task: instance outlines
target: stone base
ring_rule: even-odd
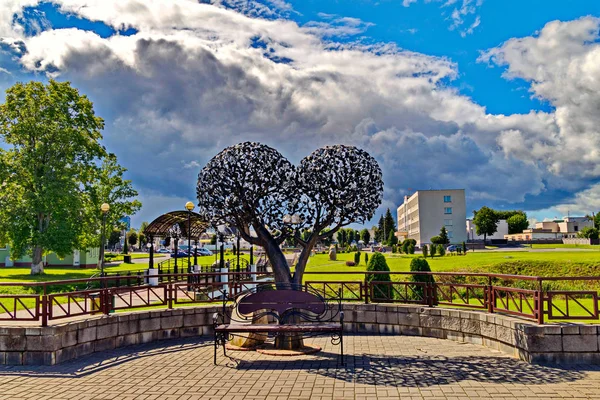
[[[276,349],[273,345],[269,344],[265,344],[256,349],[256,352],[267,355],[276,356],[285,356],[289,357],[294,356],[310,355],[318,352],[322,349],[320,346],[308,344],[305,344],[302,348],[293,350],[286,350]]]

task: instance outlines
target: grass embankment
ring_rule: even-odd
[[[534,244],[530,245],[530,248],[535,249],[563,249],[561,248],[570,249],[591,249],[596,250],[600,252],[600,245],[595,245],[573,244],[562,244]],[[523,245],[527,247],[529,245]]]

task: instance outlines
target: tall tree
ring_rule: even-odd
[[[382,214],[378,222],[377,229],[375,233],[375,241],[378,243],[383,243],[384,241],[387,237],[383,236],[385,235],[384,226],[384,217]]]
[[[384,220],[384,233],[383,238],[389,242],[390,232],[395,232],[396,230],[396,226],[395,221],[393,217],[389,208],[388,208],[385,215]],[[392,245],[392,243],[387,243],[388,245]]]
[[[498,214],[492,209],[485,206],[475,212],[473,221],[476,227],[476,233],[478,236],[483,235],[484,237],[484,245],[486,242],[488,235],[493,235],[497,230],[497,226],[499,219]]]
[[[127,235],[127,241],[129,245],[134,246],[138,243],[138,235],[135,229],[131,228]]]
[[[114,248],[120,241],[121,233],[122,232],[118,229],[113,228],[108,237],[108,247],[110,248]]]
[[[91,101],[86,96],[82,95],[67,82],[61,83],[52,80],[46,85],[40,82],[18,83],[6,91],[6,102],[0,106],[0,138],[7,146],[8,150],[0,150],[0,181],[3,188],[0,195],[0,230],[10,241],[12,257],[19,258],[31,251],[32,255],[31,274],[43,273],[42,257],[44,253],[52,251],[63,257],[80,247],[85,241],[85,229],[89,214],[85,208],[88,201],[87,181],[98,173],[98,160],[105,156],[106,152],[99,142],[104,124],[103,120],[95,115]]]
[[[368,245],[370,241],[370,233],[368,229],[365,228],[361,230],[360,235],[361,240],[363,241],[364,245]]]
[[[440,233],[439,237],[440,237],[441,244],[448,244],[449,242],[449,240],[447,232],[445,227],[443,225],[441,229],[440,228]]]

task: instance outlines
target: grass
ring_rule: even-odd
[[[123,261],[124,259],[124,255],[122,254],[110,253],[106,253],[105,256],[105,260],[110,263],[112,262]],[[131,259],[145,259],[149,258],[149,254],[145,253],[130,253]],[[158,253],[160,254],[154,254],[154,259],[159,258],[166,257],[166,255],[162,254]]]
[[[598,250],[600,253],[600,245],[594,245],[572,244],[533,244],[532,243],[531,248],[536,249],[548,249],[561,248],[584,249],[591,249]]]

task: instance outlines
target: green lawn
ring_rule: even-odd
[[[564,248],[568,248],[587,249],[591,249],[598,250],[600,253],[600,245],[592,245],[570,244],[533,244],[532,243],[531,248],[536,249],[541,249]]]
[[[123,254],[110,253],[106,253],[105,258],[106,262],[112,262],[123,261]],[[149,254],[145,253],[130,253],[131,259],[145,259],[149,258]],[[155,254],[154,257],[155,259],[158,258],[166,257],[166,255],[162,254]]]

